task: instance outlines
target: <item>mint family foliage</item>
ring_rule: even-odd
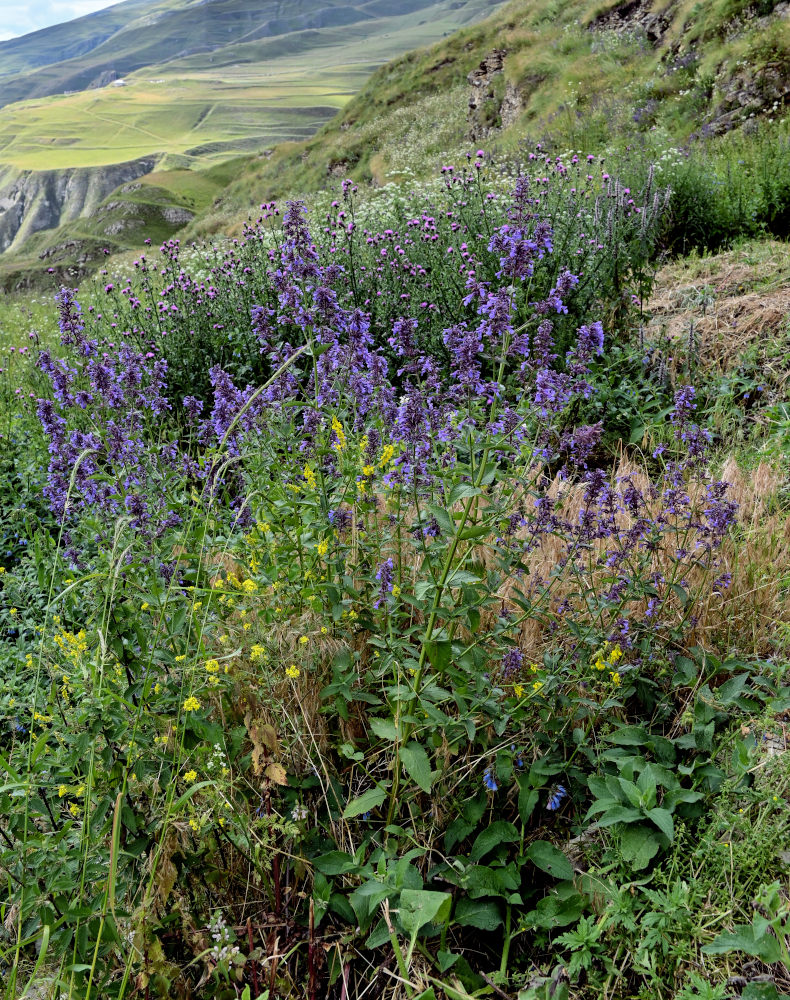
[[[695,421],[695,388],[656,377],[634,332],[650,282],[667,193],[627,190],[597,160],[532,154],[517,176],[503,176],[481,151],[430,188],[381,207],[359,204],[350,181],[324,214],[270,204],[227,251],[189,255],[173,240],[91,298],[64,287],[58,296],[61,342],[40,351],[34,405],[47,455],[42,521],[4,576],[7,613],[0,835],[3,973],[14,996],[37,959],[64,996],[347,996],[382,964],[404,980],[474,990],[493,969],[503,982],[564,958],[574,979],[610,975],[593,882],[567,843],[597,829],[631,877],[670,851],[678,826],[692,828],[725,776],[711,758],[710,728],[727,716],[702,707],[685,736],[669,732],[691,688],[733,671],[702,651],[699,611],[730,582],[719,553],[738,516],[726,484],[708,474],[709,434]],[[652,447],[612,475],[613,448],[647,413],[655,423]]]

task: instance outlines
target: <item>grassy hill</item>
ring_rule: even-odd
[[[522,156],[525,142],[543,140],[555,147],[615,152],[637,142],[655,160],[690,141],[753,126],[755,118],[781,117],[790,91],[790,25],[786,5],[768,0],[714,0],[701,6],[692,0],[631,0],[601,4],[600,0],[516,0],[504,6],[481,0],[442,0],[429,6],[417,0],[396,7],[373,0],[353,7],[360,17],[342,26],[312,27],[271,38],[246,35],[209,53],[182,54],[126,75],[125,85],[18,103],[0,110],[0,160],[21,169],[100,165],[133,159],[155,150],[162,154],[156,176],[130,193],[114,191],[93,218],[70,222],[3,256],[0,279],[8,288],[40,268],[44,258],[60,274],[79,275],[100,245],[111,250],[137,245],[146,234],[155,239],[183,228],[186,239],[237,231],[261,201],[331,188],[348,175],[369,189],[430,174],[443,163],[479,146]],[[181,195],[188,169],[204,172],[189,207]],[[177,25],[191,5],[162,4],[162,23]],[[289,27],[318,16],[316,8],[288,5]],[[226,0],[217,0],[217,11],[228,11]]]
[[[260,149],[286,139],[306,138],[335,114],[362,85],[375,67],[396,54],[439,39],[496,8],[496,0],[407,0],[393,4],[371,2],[350,6],[313,1],[254,4],[247,0],[212,0],[198,5],[184,0],[152,3],[132,0],[59,27],[0,44],[0,163],[33,170],[111,164],[156,152],[197,156],[227,157],[244,150]],[[33,72],[19,73],[14,69],[52,58],[60,31],[66,52],[86,45],[90,51],[69,59],[37,66]],[[110,35],[120,13],[128,8],[144,12]]]
[[[790,22],[786,5],[767,0],[715,0],[701,5],[693,0],[631,0],[603,3],[599,0],[515,0],[484,21],[466,27],[433,46],[405,54],[382,66],[332,121],[307,142],[279,146],[269,160],[252,164],[224,193],[212,212],[195,226],[195,231],[212,232],[237,224],[255,202],[297,190],[308,192],[320,189],[339,171],[372,186],[434,170],[448,152],[457,156],[474,144],[517,152],[524,138],[547,139],[562,148],[606,149],[642,140],[673,147],[695,137],[719,135],[767,113],[781,115],[790,94]]]

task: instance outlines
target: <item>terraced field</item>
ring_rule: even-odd
[[[55,96],[15,102],[0,109],[0,162],[28,171],[104,165],[130,160],[153,153],[170,154],[169,165],[186,166],[199,157],[201,166],[239,153],[260,150],[282,141],[304,139],[321,127],[356,93],[377,66],[413,47],[434,42],[459,27],[482,17],[501,4],[487,0],[470,0],[464,3],[442,0],[420,11],[367,19],[351,25],[301,31],[257,41],[243,42],[137,70],[118,84]]]

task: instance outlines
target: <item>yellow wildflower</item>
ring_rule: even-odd
[[[182,662],[186,659],[186,655],[184,654],[180,654],[175,656],[175,662]]]
[[[58,789],[58,794],[59,798],[63,798],[64,796],[68,794],[68,788],[65,784],[61,784]]]
[[[314,471],[307,465],[305,465],[303,472],[304,479],[307,481],[308,486],[312,489],[316,489],[316,477]]]
[[[322,626],[320,632],[321,630],[321,634],[326,634],[328,633],[328,629],[326,626]]]
[[[614,671],[609,674],[610,678],[612,682],[615,686],[619,686],[621,683],[621,678],[619,672]]]
[[[300,670],[295,664],[291,664],[286,668],[285,672],[288,677],[292,679],[297,679],[300,675]]]
[[[320,557],[324,557],[327,553],[329,545],[327,540],[323,540],[318,543],[317,548],[317,552]]]
[[[250,630],[251,626],[250,622],[245,622],[243,625],[243,630],[246,631]]]
[[[516,698],[521,698],[524,694],[524,689],[523,685],[519,684],[514,684],[513,691]]]
[[[245,579],[241,585],[241,589],[246,593],[251,593],[255,592],[258,588],[257,583],[251,579]]]
[[[218,673],[220,669],[220,665],[216,659],[209,659],[205,665],[205,670],[211,674]]]
[[[299,639],[299,643],[303,645],[307,644],[309,641],[308,637],[306,635],[302,635]]]
[[[332,429],[335,435],[336,439],[332,446],[339,454],[346,448],[346,437],[342,425],[335,415],[334,417],[333,415],[331,423]]]
[[[252,646],[250,653],[250,660],[256,661],[265,657],[266,651],[264,645],[256,644]]]
[[[200,710],[201,704],[198,699],[194,696],[190,696],[185,700],[183,704],[183,708],[185,712],[196,711]]]
[[[75,803],[71,803],[69,806],[69,811],[74,818],[78,817],[81,812],[80,806]]]
[[[143,602],[141,605],[141,610],[144,611],[148,610],[150,606],[148,602]]]
[[[184,776],[184,780],[188,783],[194,782],[197,778],[197,773],[194,769],[190,769]]]
[[[394,455],[395,450],[393,445],[389,444],[384,447],[379,463],[381,468],[384,469],[391,461]]]
[[[370,464],[363,466],[362,471],[363,475],[370,478],[375,474],[375,467]]]
[[[543,682],[539,681],[535,681],[532,685],[532,689],[536,692],[538,692],[543,686]]]

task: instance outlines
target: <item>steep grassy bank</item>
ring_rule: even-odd
[[[223,195],[219,204],[194,226],[193,232],[216,232],[240,222],[256,201],[294,191],[311,192],[326,187],[334,176],[345,173],[359,183],[377,185],[437,168],[444,153],[453,160],[477,143],[516,155],[527,137],[558,150],[615,151],[644,140],[655,152],[747,125],[752,118],[782,116],[790,83],[790,26],[786,4],[751,4],[730,0],[698,5],[691,1],[596,4],[587,0],[559,3],[517,0],[485,20],[426,50],[414,51],[383,66],[333,121],[306,143],[280,146],[267,162],[253,165]]]

